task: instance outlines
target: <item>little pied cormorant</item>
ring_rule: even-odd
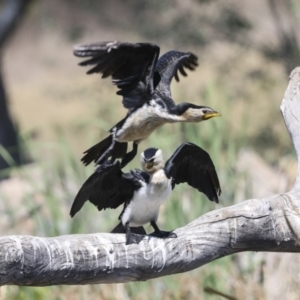
[[[84,152],[85,154],[81,160],[86,166],[93,161],[100,165],[110,156],[113,162],[116,158],[122,158],[121,167],[125,166],[137,153],[138,144],[147,137],[157,128],[167,123],[182,122],[200,122],[220,115],[217,111],[205,106],[199,106],[186,102],[176,105],[171,97],[170,84],[173,77],[179,82],[178,70],[183,76],[187,76],[185,69],[194,70],[198,65],[196,56],[190,52],[169,51],[158,59],[160,49],[157,45],[148,43],[125,43],[116,41],[112,42],[103,42],[87,45],[78,45],[74,47],[74,55],[81,57],[89,57],[89,59],[80,63],[81,66],[94,65],[86,74],[102,73],[102,78],[112,76],[112,82],[120,89],[117,94],[123,96],[123,106],[129,111],[126,117],[109,130],[109,136]],[[133,150],[127,153],[127,145],[133,140]]]
[[[73,203],[70,213],[71,218],[79,211],[87,200],[94,204],[99,210],[110,208],[116,208],[123,204],[125,205],[119,217],[121,223],[111,232],[118,233],[126,233],[126,244],[138,243],[144,237],[135,233],[146,234],[143,225],[150,222],[155,231],[150,235],[153,236],[163,238],[177,237],[175,233],[162,231],[158,227],[156,223],[158,216],[160,206],[166,201],[176,184],[187,182],[191,186],[203,193],[212,201],[219,203],[218,197],[221,193],[221,190],[217,174],[213,163],[208,153],[196,145],[191,143],[183,143],[164,164],[161,149],[151,148],[144,151],[141,155],[141,164],[143,171],[136,169],[126,173],[122,173],[119,161],[111,162],[107,161],[97,168],[95,172],[88,178],[79,191]]]

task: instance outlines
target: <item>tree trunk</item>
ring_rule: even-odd
[[[16,165],[20,165],[22,163],[21,156],[21,152],[18,141],[17,133],[8,110],[8,102],[2,77],[2,73],[0,69],[0,144],[3,148],[11,157]],[[21,17],[24,13],[27,6],[30,0],[5,0],[2,9],[0,13],[0,52],[4,51],[3,50],[3,46],[17,25]],[[4,169],[10,166],[8,161],[2,156],[0,151],[0,170]],[[0,67],[1,69],[1,60],[0,62]]]

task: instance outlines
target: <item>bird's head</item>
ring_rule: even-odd
[[[181,117],[183,121],[194,122],[199,122],[210,119],[211,118],[220,116],[222,115],[218,112],[209,107],[205,106],[199,106],[189,103],[182,103],[180,110],[181,110]]]
[[[149,148],[142,152],[141,155],[140,160],[142,168],[144,171],[151,174],[156,172],[164,167],[164,159],[163,161],[162,151],[159,149],[153,148]]]

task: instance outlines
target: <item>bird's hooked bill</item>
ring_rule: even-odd
[[[153,167],[154,163],[155,162],[147,162],[145,165],[146,169],[151,169]]]
[[[206,113],[203,117],[203,120],[206,120],[214,117],[218,117],[222,115],[220,113],[215,111],[216,112],[210,112]]]

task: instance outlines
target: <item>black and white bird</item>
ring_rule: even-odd
[[[110,157],[112,161],[118,158],[123,158],[121,165],[123,167],[137,155],[138,144],[145,139],[156,129],[167,123],[182,122],[200,122],[220,115],[217,111],[205,106],[200,106],[186,102],[176,105],[171,96],[170,86],[173,76],[179,82],[178,72],[187,77],[186,69],[193,70],[198,66],[197,57],[189,52],[169,51],[158,59],[160,50],[157,45],[148,43],[126,43],[116,41],[112,42],[103,42],[87,45],[78,45],[74,47],[74,56],[90,58],[80,63],[81,66],[94,65],[86,74],[102,73],[102,78],[112,76],[112,81],[119,89],[117,94],[123,96],[123,106],[129,111],[126,117],[109,130],[110,135],[86,151],[82,161],[86,166],[93,161],[99,165]],[[127,146],[132,140],[134,149],[127,153]]]
[[[142,226],[150,221],[155,231],[150,235],[161,238],[175,238],[176,234],[172,232],[161,231],[156,224],[160,207],[168,198],[176,184],[185,182],[207,196],[209,200],[218,203],[221,190],[217,174],[213,163],[208,153],[196,145],[191,143],[183,143],[165,163],[160,149],[150,148],[144,151],[141,155],[141,164],[143,171],[136,169],[126,173],[122,173],[119,161],[111,162],[107,161],[97,168],[95,172],[88,178],[79,191],[73,203],[70,213],[71,218],[79,211],[87,200],[94,204],[100,211],[107,208],[116,208],[123,204],[125,205],[119,217],[120,223],[112,232],[117,233],[126,233],[126,244],[137,243],[144,237],[136,233],[146,234]]]

